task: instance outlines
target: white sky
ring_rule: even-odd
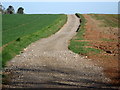
[[[0,2],[119,2],[120,0],[0,0]]]

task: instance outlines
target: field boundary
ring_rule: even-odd
[[[76,36],[73,37],[73,40],[72,38],[68,47],[70,50],[78,54],[85,55],[88,53],[92,52],[93,54],[98,53],[100,53],[101,50],[94,48],[93,49],[89,43],[89,41],[84,41],[84,35],[86,30],[85,27],[87,21],[86,20],[82,14],[75,14],[79,19],[80,17],[80,24],[76,32],[77,32]]]

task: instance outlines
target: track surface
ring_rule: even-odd
[[[30,45],[25,49],[23,53],[17,56],[7,63],[6,72],[10,72],[11,74],[11,82],[9,83],[9,87],[13,87],[17,88],[22,87],[26,88],[24,87],[32,88],[30,87],[39,88],[80,88],[84,87],[97,89],[98,88],[107,88],[107,84],[108,85],[106,82],[110,80],[103,75],[102,70],[102,68],[94,64],[91,60],[87,59],[86,58],[74,53],[69,50],[68,49],[69,40],[76,34],[76,31],[80,23],[79,22],[79,18],[78,18],[74,15],[68,15],[68,20],[66,24],[62,27],[60,31],[59,31],[55,34],[47,38],[42,39],[35,42]]]

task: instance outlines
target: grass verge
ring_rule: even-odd
[[[91,53],[91,52],[95,54],[98,53],[100,53],[101,50],[93,48],[88,48],[85,46],[90,46],[89,42],[88,41],[84,41],[84,35],[86,30],[85,29],[85,25],[87,21],[86,20],[83,15],[79,14],[78,14],[81,19],[82,23],[81,21],[81,26],[79,30],[78,31],[78,32],[75,37],[74,36],[72,40],[71,38],[70,45],[67,47],[74,52],[82,55],[86,55],[87,53]]]
[[[5,47],[3,48],[2,53],[2,66],[4,67],[7,61],[11,59],[17,55],[18,54],[20,54],[20,50],[21,51],[25,48],[30,44],[33,42],[42,38],[45,38],[55,33],[65,24],[67,20],[67,16],[66,15],[62,15],[55,21],[53,21],[55,22],[47,26],[36,32],[23,36],[18,39],[20,40],[16,40],[11,43]]]

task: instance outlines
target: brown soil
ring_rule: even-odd
[[[103,23],[102,21],[93,19],[90,15],[84,15],[84,16],[87,21],[85,28],[86,28],[86,31],[84,36],[85,40],[89,41],[90,42],[92,46],[90,47],[101,49],[104,51],[98,54],[92,55],[94,54],[88,54],[88,58],[92,59],[95,63],[102,67],[103,67],[105,75],[109,77],[111,80],[111,82],[109,83],[116,84],[120,84],[120,69],[118,67],[119,62],[118,61],[118,53],[119,55],[118,49],[120,45],[120,43],[118,43],[118,29],[116,28],[111,27],[107,27],[99,26]],[[103,40],[103,39],[107,39],[107,40]],[[107,41],[108,39],[111,41]]]

